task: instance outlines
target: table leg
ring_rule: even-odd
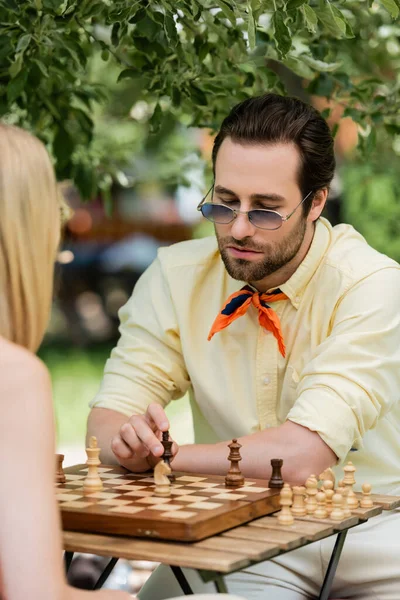
[[[218,593],[228,594],[228,590],[226,586],[225,580],[224,579],[222,575],[215,577],[215,579],[214,581],[217,592]]]
[[[65,569],[67,575],[72,562],[74,554],[74,552],[66,551],[64,553],[64,557]]]
[[[118,558],[113,557],[115,558],[111,558],[109,562],[100,576],[93,588],[93,590],[96,590],[101,588],[108,578],[116,564],[118,560]]]
[[[176,566],[170,565],[170,567],[183,591],[185,595],[193,595],[194,593],[189,584],[181,568]]]
[[[319,597],[319,600],[328,600],[331,588],[336,571],[344,544],[348,530],[347,529],[342,531],[338,534],[326,573]]]

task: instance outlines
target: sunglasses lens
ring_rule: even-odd
[[[234,215],[233,211],[229,208],[223,205],[211,203],[206,203],[201,206],[201,211],[203,216],[207,219],[213,222],[221,224],[226,224],[230,223],[234,219]]]
[[[280,228],[282,224],[282,219],[280,215],[272,211],[260,210],[252,210],[248,212],[249,219],[253,224],[253,225],[259,228],[269,230],[274,230]]]

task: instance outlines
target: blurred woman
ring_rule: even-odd
[[[63,204],[49,156],[40,141],[22,129],[0,123],[0,600],[95,600],[123,600],[132,598],[128,593],[106,590],[90,592],[68,587],[63,571],[61,529],[54,488],[55,470],[55,434],[50,377],[46,367],[35,355],[43,337],[49,318],[53,292],[53,269],[60,240],[61,218]],[[211,600],[216,594],[192,597],[197,599]],[[217,597],[235,600],[233,596],[220,595]]]

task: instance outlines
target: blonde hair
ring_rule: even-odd
[[[49,156],[43,144],[36,138],[20,128],[0,123],[0,335],[35,352],[43,337],[49,319],[53,289],[53,274],[56,252],[60,236],[60,197],[54,172]]]

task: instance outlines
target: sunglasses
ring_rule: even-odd
[[[228,224],[234,221],[239,214],[246,214],[249,220],[255,227],[266,230],[275,230],[280,228],[284,222],[288,220],[303,203],[312,193],[311,190],[294,209],[290,214],[283,216],[278,211],[267,209],[253,209],[249,211],[242,211],[225,206],[227,205],[211,202],[206,202],[207,198],[214,188],[214,184],[198,205],[197,210],[201,212],[204,218],[216,224]]]

